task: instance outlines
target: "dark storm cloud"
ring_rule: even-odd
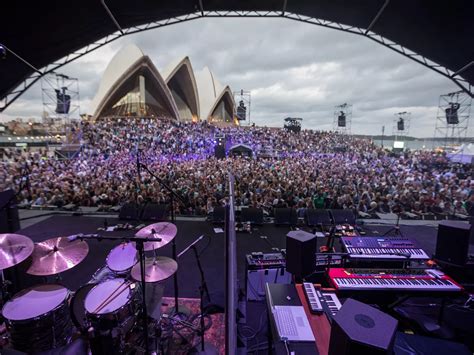
[[[332,129],[334,106],[347,102],[353,104],[352,131],[357,133],[380,134],[382,125],[386,125],[386,133],[391,133],[395,112],[412,111],[411,134],[417,136],[433,136],[439,95],[458,90],[453,83],[440,75],[364,37],[284,19],[201,19],[193,21],[125,37],[65,67],[64,73],[80,78],[81,100],[81,111],[85,112],[99,85],[100,78],[113,55],[126,43],[135,43],[162,69],[178,58],[189,56],[196,71],[208,65],[222,84],[229,84],[233,90],[246,89],[252,92],[251,120],[261,125],[282,126],[282,119],[287,116],[304,117],[303,126],[307,128]],[[9,116],[41,114],[41,90],[36,86],[6,112]]]

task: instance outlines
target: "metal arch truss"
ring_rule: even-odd
[[[239,18],[284,18],[306,23],[325,27],[364,36],[378,43],[421,64],[450,79],[471,97],[474,97],[474,88],[469,82],[460,76],[463,71],[472,65],[474,62],[469,63],[455,72],[420,55],[404,47],[381,36],[370,30],[373,24],[372,22],[368,29],[343,24],[288,12],[285,5],[281,11],[206,11],[202,9],[196,12],[149,23],[137,26],[133,26],[113,33],[76,51],[73,52],[41,69],[39,73],[34,73],[27,78],[16,88],[4,96],[0,98],[0,112],[3,111],[44,75],[48,74],[73,61],[124,36],[179,23],[185,22],[202,18],[218,18],[222,17]],[[373,22],[378,19],[376,17]]]

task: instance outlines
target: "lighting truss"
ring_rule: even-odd
[[[444,140],[444,146],[446,147],[457,144],[461,144],[466,137],[468,131],[471,105],[472,99],[468,94],[462,91],[458,91],[447,94],[440,95],[436,121],[435,136],[440,140]],[[459,106],[457,113],[458,123],[454,124],[449,124],[447,121],[446,111],[452,104],[458,104]]]
[[[404,111],[406,112],[400,112],[396,113],[393,121],[392,134],[395,138],[395,141],[399,140],[403,140],[403,138],[409,135],[409,131],[411,122],[411,114],[412,113]],[[399,131],[398,126],[398,120],[403,119],[404,125],[404,129]]]
[[[352,112],[352,104],[343,103],[345,104],[338,105],[334,107],[334,109],[333,130],[342,134],[346,134],[350,135],[351,134]],[[345,125],[346,126],[340,127],[338,123],[340,114],[343,114],[345,117]]]
[[[137,26],[133,26],[125,29],[121,29],[70,54],[40,69],[40,73],[34,73],[24,80],[18,87],[4,95],[0,100],[0,113],[4,110],[44,75],[48,74],[77,59],[95,50],[124,36],[188,21],[204,18],[228,17],[233,18],[284,18],[296,21],[320,26],[360,35],[368,38],[446,77],[453,81],[463,92],[467,93],[470,97],[474,97],[474,87],[460,75],[468,68],[474,65],[474,61],[472,61],[456,71],[453,71],[422,56],[406,48],[375,33],[371,29],[390,0],[386,0],[375,17],[367,28],[362,28],[293,13],[286,11],[286,0],[281,11],[204,11],[202,5],[199,11]]]

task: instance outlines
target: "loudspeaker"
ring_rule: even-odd
[[[119,219],[124,220],[139,220],[141,209],[141,208],[134,203],[128,203],[124,205],[123,205],[119,213]]]
[[[305,221],[307,225],[308,226],[312,227],[314,226],[321,225],[325,226],[332,225],[332,222],[328,211],[327,210],[317,209],[306,209],[305,216]]]
[[[0,192],[0,233],[14,233],[20,229],[20,225],[18,211],[17,207],[16,202],[15,192],[10,189]]]
[[[217,159],[222,159],[226,157],[226,154],[225,147],[220,145],[216,145],[214,154]]]
[[[397,127],[398,131],[403,131],[404,129],[404,122],[403,118],[400,118],[398,122],[397,123]]]
[[[345,301],[343,305],[333,318],[333,322],[331,328],[329,351],[330,355],[336,355],[362,354],[366,355],[379,354],[392,354],[395,335],[398,323],[396,319],[377,309],[350,298]]]
[[[446,116],[447,124],[457,124],[459,123],[458,110],[460,108],[460,104],[458,103],[449,103],[450,105],[450,107],[446,108],[445,111]]]
[[[214,223],[224,223],[225,221],[225,207],[214,207],[212,219],[213,224]]]
[[[435,258],[439,261],[461,266],[465,265],[468,259],[469,245],[470,233],[471,225],[458,221],[447,220],[439,222]]]
[[[159,204],[147,203],[143,209],[142,216],[142,220],[147,221],[156,221],[154,222],[164,221],[168,219],[168,213],[169,209],[167,204]]]
[[[341,111],[339,116],[338,117],[338,127],[346,127],[346,117],[344,112],[342,111]]]
[[[242,223],[249,222],[252,224],[256,224],[260,225],[263,224],[263,209],[259,208],[254,208],[248,207],[250,208],[242,208],[241,213],[241,221]]]
[[[314,272],[316,265],[316,259],[317,239],[315,235],[301,230],[292,231],[287,234],[286,243],[286,270],[297,277],[304,277]]]
[[[297,225],[298,219],[297,213],[295,209],[291,208],[275,208],[274,211],[275,218],[274,223],[277,225]]]
[[[331,209],[329,211],[332,217],[333,223],[336,224],[350,224],[354,225],[356,221],[356,217],[351,209],[340,209],[342,210],[336,209]]]

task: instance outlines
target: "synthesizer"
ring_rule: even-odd
[[[428,260],[430,258],[423,249],[417,247],[413,241],[407,238],[397,237],[342,237],[341,242],[343,247],[351,259],[399,260]]]
[[[246,255],[247,265],[248,269],[253,270],[251,269],[274,268],[278,268],[285,267],[286,263],[285,255],[280,252],[272,253],[255,252]]]
[[[307,299],[310,312],[313,313],[319,313],[324,312],[326,316],[330,323],[332,323],[333,318],[342,306],[337,296],[334,291],[323,291],[318,287],[314,287],[313,283],[303,283],[303,290]]]
[[[419,292],[424,291],[447,292],[457,292],[462,290],[462,286],[458,284],[448,276],[438,270],[430,269],[374,269],[352,268],[333,268],[328,271],[329,278],[331,282],[338,291],[408,291]]]

